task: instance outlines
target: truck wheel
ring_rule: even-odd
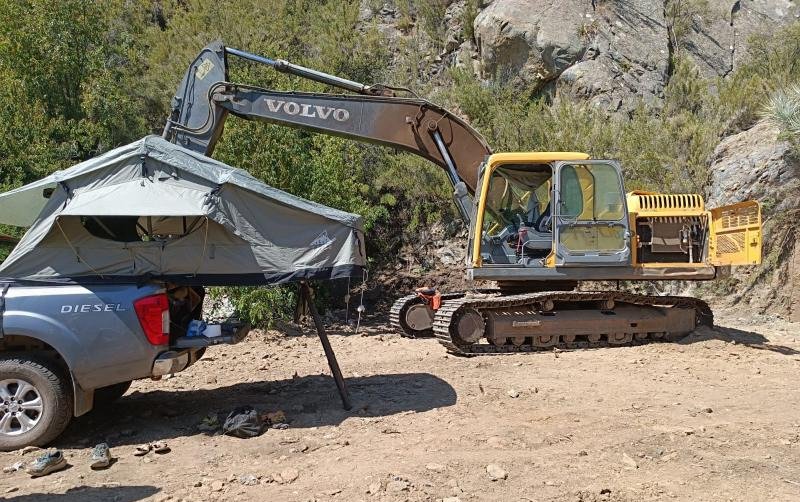
[[[127,381],[112,385],[96,389],[94,390],[94,404],[97,406],[101,406],[113,403],[124,395],[130,387],[133,381]]]
[[[70,379],[61,368],[54,362],[28,355],[0,355],[0,451],[11,451],[30,445],[43,446],[55,439],[68,425],[72,417],[73,398]]]

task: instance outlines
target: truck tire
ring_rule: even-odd
[[[130,387],[133,381],[127,381],[96,389],[94,390],[94,402],[95,406],[102,406],[110,404],[122,397]]]
[[[63,432],[72,418],[73,402],[72,388],[70,378],[57,363],[43,358],[25,354],[0,355],[0,451],[12,451],[29,445],[44,446],[53,440]]]

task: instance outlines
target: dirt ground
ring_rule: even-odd
[[[356,406],[352,412],[343,411],[320,345],[314,334],[254,333],[240,345],[214,347],[191,369],[160,382],[140,381],[119,402],[75,420],[55,446],[63,449],[72,468],[33,480],[22,472],[0,475],[0,495],[11,501],[135,501],[139,500],[370,501],[571,501],[732,500],[753,501],[800,500],[800,395],[796,377],[800,368],[800,324],[730,310],[717,313],[719,328],[699,331],[678,343],[578,351],[464,358],[448,356],[435,340],[403,340],[375,318],[359,335],[348,328],[334,331],[331,338]],[[284,430],[271,429],[253,440],[203,434],[196,427],[207,414],[224,414],[245,403],[264,411],[284,411],[290,426]],[[92,445],[107,440],[118,462],[103,472],[87,468]],[[166,440],[173,451],[163,455],[132,456],[136,445],[156,440]],[[36,453],[0,453],[0,466],[30,460]]]

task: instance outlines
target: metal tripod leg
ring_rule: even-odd
[[[306,282],[301,282],[300,287],[301,299],[306,305],[311,315],[324,350],[331,372],[336,384],[345,410],[350,410],[352,406],[346,386],[334,352],[331,346],[328,338],[321,318],[313,302],[310,289]]]

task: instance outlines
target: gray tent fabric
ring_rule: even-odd
[[[160,279],[187,284],[215,285],[274,284],[303,279],[324,279],[360,275],[366,265],[362,217],[296,197],[262,183],[247,173],[153,136],[147,137],[0,196],[0,223],[31,227],[0,267],[0,277],[22,280],[64,280],[75,281]]]

